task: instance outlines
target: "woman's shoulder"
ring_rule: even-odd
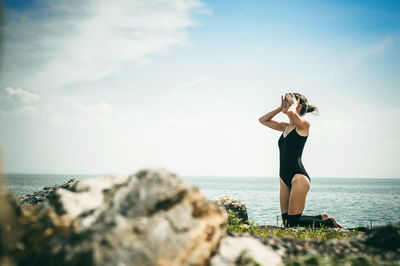
[[[309,129],[311,124],[310,123],[308,120],[304,119],[302,119],[301,127],[300,125],[299,128],[303,130],[307,130]]]
[[[300,136],[305,137],[307,137],[309,134],[310,122],[307,120],[303,119],[303,126],[301,127],[297,127],[298,131],[297,132]]]

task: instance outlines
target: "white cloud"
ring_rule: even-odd
[[[335,58],[331,58],[328,65],[320,64],[317,75],[313,72],[308,76],[303,77],[299,86],[310,86],[310,84],[315,84],[316,86],[320,86],[320,84],[329,82],[333,85],[332,80],[339,81],[345,76],[354,71],[354,68],[359,68],[365,61],[390,53],[391,48],[398,46],[400,32],[395,32],[397,33],[390,34],[380,39],[375,40],[375,41],[353,49],[346,51],[346,53],[338,54]]]
[[[5,89],[7,93],[3,100],[12,97],[21,100],[8,107],[3,107],[0,113],[4,118],[12,120],[16,117],[35,118],[36,123],[46,122],[58,127],[66,128],[84,127],[88,126],[90,127],[97,126],[108,129],[113,128],[115,122],[119,122],[123,120],[121,116],[115,113],[109,103],[103,100],[93,104],[83,104],[70,97],[64,97],[64,101],[69,104],[69,106],[55,102],[47,102],[39,101],[40,96],[21,89],[13,89],[9,87]]]
[[[188,45],[186,29],[196,25],[189,16],[192,11],[208,12],[200,1],[194,0],[180,0],[166,1],[162,0],[132,1],[121,1],[89,1],[82,5],[80,1],[48,1],[41,15],[32,10],[29,14],[24,13],[12,12],[7,16],[7,26],[5,30],[5,36],[9,41],[5,44],[6,54],[19,56],[21,60],[11,62],[12,55],[7,61],[7,65],[12,65],[10,69],[15,69],[15,76],[21,66],[17,66],[15,62],[24,62],[24,64],[37,64],[35,71],[31,71],[26,79],[24,84],[45,84],[53,88],[65,85],[98,80],[112,74],[118,73],[128,63],[136,63],[141,64],[151,62],[149,56],[153,54],[164,53],[173,45]],[[46,13],[57,14],[57,16],[50,16]],[[28,38],[30,45],[25,45]]]
[[[371,57],[376,56],[382,53],[387,49],[394,43],[395,35],[389,35],[384,38],[376,42],[363,47],[356,51],[354,53],[351,57],[348,63],[352,66],[359,64],[363,61]]]
[[[11,116],[28,117],[34,117],[38,115],[39,113],[38,109],[36,107],[32,106],[21,106],[23,107],[19,107],[13,110],[0,110],[0,114],[1,114],[8,117],[11,115]]]
[[[78,125],[83,126],[93,126],[93,122],[94,123],[106,129],[112,129],[115,122],[120,121],[122,118],[113,111],[109,103],[102,101],[98,103],[92,104],[83,104],[79,102],[72,98],[64,97],[65,101],[73,107],[76,112],[71,114],[66,115],[66,117],[70,126],[74,126]]]
[[[205,76],[207,77],[202,77],[191,81],[179,84],[176,87],[177,90],[181,89],[190,88],[197,85],[210,80],[214,77],[212,76]]]
[[[103,116],[111,114],[112,111],[110,106],[107,102],[103,101],[100,102],[92,105],[86,105],[82,104],[71,98],[65,96],[65,100],[68,102],[79,111],[85,114],[94,115],[103,115]]]
[[[181,83],[177,85],[173,88],[173,93],[169,95],[172,98],[176,97],[180,95],[184,92],[197,86],[214,78],[214,76],[210,75],[209,76],[201,77],[187,82]]]
[[[204,128],[208,126],[208,123],[205,121],[195,117],[185,116],[179,116],[175,115],[167,118],[163,121],[164,124],[175,127],[187,129],[195,129]]]
[[[15,98],[24,103],[32,103],[40,100],[40,99],[39,95],[36,94],[23,89],[19,88],[14,89],[10,87],[7,87],[5,90],[9,98]]]

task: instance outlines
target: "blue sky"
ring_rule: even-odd
[[[303,163],[311,177],[400,177],[397,156],[400,145],[398,119],[400,112],[398,104],[400,88],[400,3],[396,1],[310,1],[304,2],[282,1],[201,1],[194,0],[104,1],[57,1],[42,0],[38,1],[5,1],[4,49],[0,82],[0,143],[6,171],[12,173],[43,173],[84,174],[131,173],[146,167],[165,167],[181,175],[202,176],[262,176],[279,177],[279,151],[277,142],[281,133],[261,125],[257,119],[280,105],[280,96],[288,92],[299,92],[320,109],[319,115],[307,114],[304,118],[311,122],[310,134],[303,153]],[[288,122],[288,117],[280,112],[274,119]]]

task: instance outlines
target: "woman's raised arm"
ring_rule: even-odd
[[[279,131],[283,131],[289,124],[285,122],[280,122],[272,120],[272,118],[280,112],[282,111],[282,106],[266,114],[259,118],[259,122],[266,126]]]
[[[266,114],[259,118],[259,122],[266,126],[279,131],[284,131],[284,130],[289,124],[285,122],[280,122],[272,120],[272,118],[280,112],[282,111],[283,107],[284,104],[286,100],[285,97],[281,96],[281,106],[274,110]]]

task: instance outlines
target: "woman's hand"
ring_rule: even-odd
[[[286,97],[285,99],[286,96],[285,94],[285,96],[281,96],[281,103],[280,110],[282,111],[284,106],[287,102]]]
[[[286,94],[285,96],[289,104],[290,105],[295,104],[296,108],[299,103],[299,99],[298,101],[295,96],[294,97],[293,93],[288,93],[290,94]]]

